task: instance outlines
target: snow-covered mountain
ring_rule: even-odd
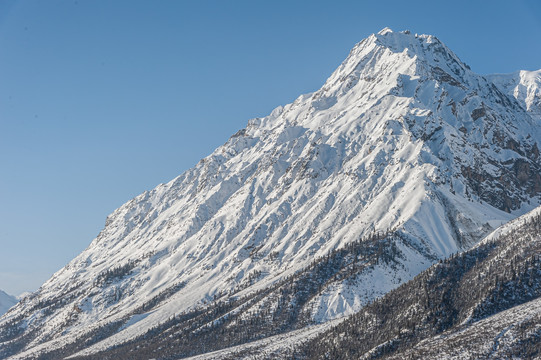
[[[359,43],[318,91],[298,97],[293,103],[276,108],[268,117],[254,119],[199,164],[170,182],[138,196],[109,215],[104,229],[89,247],[0,320],[0,357],[33,358],[40,355],[58,358],[76,353],[85,356],[126,346],[114,358],[130,357],[135,343],[169,332],[170,338],[179,339],[175,346],[159,342],[165,335],[138,347],[138,353],[178,355],[195,354],[345,316],[418,274],[439,259],[472,246],[493,229],[539,204],[541,189],[539,148],[541,139],[541,127],[515,98],[474,72],[434,36],[382,30]],[[256,331],[247,332],[246,322],[258,327]],[[194,335],[194,344],[182,341]]]
[[[0,291],[0,316],[7,312],[7,311],[17,303],[17,298],[8,294],[1,290]]]
[[[505,93],[514,97],[536,120],[541,121],[541,70],[533,71],[528,71],[523,70],[508,74],[500,74],[488,75],[487,78],[493,82]]]

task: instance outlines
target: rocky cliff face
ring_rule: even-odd
[[[133,199],[108,217],[104,229],[87,249],[57,273],[37,291],[0,320],[0,352],[5,357],[57,356],[82,351],[80,355],[95,353],[138,339],[147,332],[172,331],[193,318],[204,319],[209,326],[219,324],[215,334],[225,333],[230,326],[258,318],[264,322],[284,309],[302,316],[280,321],[253,336],[263,336],[348,315],[427,268],[435,261],[473,245],[494,228],[531,208],[540,201],[539,158],[540,125],[519,103],[487,79],[474,73],[434,36],[384,30],[358,43],[321,89],[274,110],[269,116],[252,120],[222,146],[179,177]],[[283,295],[292,283],[307,289],[303,298]],[[206,326],[194,321],[199,328],[184,327],[191,335]],[[210,341],[214,347],[221,346],[219,341]]]

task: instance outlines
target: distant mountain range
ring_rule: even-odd
[[[484,76],[476,74],[436,37],[384,29],[360,42],[318,91],[300,96],[293,103],[276,108],[268,117],[253,119],[214,152],[180,176],[134,198],[109,215],[103,230],[89,247],[0,320],[0,358],[27,359],[150,359],[175,359],[197,355],[236,358],[244,356],[317,358],[326,354],[332,358],[435,355],[426,343],[445,350],[450,357],[459,349],[486,354],[485,343],[497,341],[492,354],[519,354],[515,340],[502,344],[507,332],[494,334],[499,325],[526,329],[512,339],[535,340],[537,328],[527,321],[539,315],[537,274],[538,232],[538,210],[498,230],[501,236],[490,235],[495,229],[541,205],[541,164],[540,71]],[[460,334],[488,329],[465,343]],[[289,338],[309,345],[294,347]],[[533,355],[536,346],[523,350]]]
[[[1,290],[0,291],[0,316],[7,312],[7,311],[18,302],[17,298],[8,294]]]

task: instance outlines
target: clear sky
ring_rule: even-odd
[[[22,1],[0,0],[0,288],[12,294],[35,289],[86,247],[103,227],[106,216],[134,196],[182,173],[244,126],[250,118],[267,115],[274,107],[291,102],[300,94],[317,90],[358,41],[386,27],[436,35],[477,73],[511,72],[521,69],[535,70],[541,68],[541,1],[436,1],[278,1],[242,1],[30,0]]]

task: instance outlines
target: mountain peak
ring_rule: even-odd
[[[413,34],[408,30],[396,32],[388,28],[385,28],[373,36],[377,45],[384,47],[395,53],[407,52],[411,57],[416,56],[421,60],[432,64],[437,63],[459,63],[464,68],[466,67],[453,52],[434,35],[426,34]]]
[[[344,84],[351,85],[359,76],[367,78],[384,77],[388,78],[404,74],[415,76],[437,72],[447,79],[453,78],[455,83],[463,82],[467,83],[471,80],[469,75],[473,74],[468,66],[461,61],[456,55],[435,36],[422,34],[413,34],[408,30],[397,32],[385,27],[380,32],[371,35],[355,45],[345,60],[329,78],[322,89],[329,89],[335,87],[340,87]]]
[[[1,290],[0,291],[0,316],[7,312],[10,308],[16,304],[18,300],[13,296],[12,296]]]
[[[379,35],[384,35],[388,33],[392,33],[394,31],[388,27],[386,27],[384,28],[377,33]]]

